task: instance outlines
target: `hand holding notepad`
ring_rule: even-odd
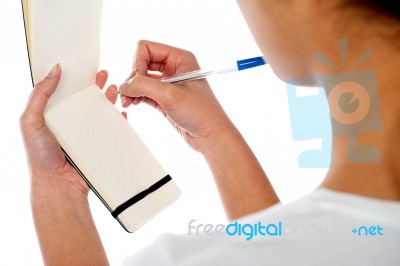
[[[24,15],[33,81],[35,84],[45,77],[49,69],[57,63],[61,65],[63,74],[57,89],[50,99],[44,113],[46,125],[52,132],[63,149],[67,158],[113,215],[127,231],[132,232],[161,210],[176,200],[180,193],[177,187],[171,178],[155,159],[128,123],[108,100],[95,84],[95,79],[99,62],[99,41],[102,1],[98,0],[37,0],[33,1],[23,0]]]

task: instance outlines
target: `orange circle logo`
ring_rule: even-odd
[[[329,94],[328,98],[328,102],[330,110],[332,116],[337,122],[348,125],[355,124],[363,120],[367,115],[370,109],[371,102],[370,97],[368,93],[365,88],[356,82],[347,81],[338,84],[333,88]],[[350,103],[356,100],[359,100],[359,104],[357,110],[351,113],[345,112],[342,109],[339,105],[339,100],[341,96],[346,93],[352,93],[353,95]]]

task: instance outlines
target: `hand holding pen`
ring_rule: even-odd
[[[236,64],[210,69],[204,69],[196,70],[168,77],[161,78],[160,81],[167,83],[180,83],[195,80],[206,78],[212,75],[223,74],[233,72],[240,71],[256,67],[261,66],[266,64],[265,60],[261,57],[255,57],[253,58],[245,59],[236,61]],[[120,93],[119,91],[116,93]]]
[[[242,136],[225,113],[210,87],[203,71],[198,71],[200,68],[193,54],[187,51],[158,43],[143,41],[138,45],[135,69],[135,75],[119,88],[123,99],[125,99],[123,106],[127,107],[133,102],[145,102],[159,110],[181,135],[186,142],[195,150],[202,154],[210,168],[219,192],[224,208],[229,219],[235,219],[262,209],[271,204],[279,201],[272,188],[261,166]],[[231,68],[220,68],[204,72],[212,74],[225,73],[229,70],[240,70],[263,63],[262,59],[240,61]],[[153,75],[154,71],[159,71],[161,75]],[[191,82],[185,82],[194,78],[198,80]],[[157,132],[162,139],[163,132]],[[160,127],[156,131],[163,131]],[[179,82],[178,84],[168,82]],[[251,197],[248,196],[251,190]],[[167,77],[169,79],[160,80]]]
[[[173,125],[191,147],[198,151],[202,152],[210,139],[217,138],[226,131],[234,127],[222,108],[211,89],[206,79],[201,79],[210,74],[225,73],[231,71],[242,70],[254,66],[264,64],[262,59],[243,60],[231,67],[219,69],[223,71],[201,71],[191,72],[200,68],[194,55],[188,51],[155,42],[143,41],[138,44],[135,66],[135,75],[119,87],[123,107],[144,102],[158,109]],[[189,78],[200,79],[196,82],[183,82]],[[155,71],[159,71],[161,75],[154,75]],[[171,82],[182,82],[177,85]],[[161,79],[168,76],[168,79]],[[185,73],[185,75],[175,75]]]

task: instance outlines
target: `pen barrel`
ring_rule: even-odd
[[[228,65],[230,66],[219,67],[218,69],[214,70],[213,71],[214,74],[222,74],[238,71],[238,67],[235,65]]]
[[[172,83],[176,83],[183,82],[200,79],[205,78],[208,76],[216,74],[221,74],[233,72],[251,68],[259,66],[266,64],[266,63],[262,57],[255,57],[253,58],[236,61],[236,64],[229,66],[219,67],[215,69],[203,70],[198,70],[186,73],[179,74],[174,76],[168,77],[161,79],[161,82]]]

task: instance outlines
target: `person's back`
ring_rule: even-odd
[[[309,195],[295,202],[283,206],[278,205],[231,223],[232,226],[222,233],[217,231],[199,233],[193,224],[193,231],[190,235],[180,236],[165,234],[154,243],[137,254],[126,259],[124,265],[223,265],[237,266],[246,265],[347,265],[355,266],[398,265],[400,261],[400,253],[396,251],[400,245],[400,206],[399,202],[374,199],[325,189],[319,189]]]
[[[395,249],[400,246],[400,134],[400,87],[400,76],[396,73],[400,62],[400,5],[387,1],[286,1],[240,0],[238,2],[265,57],[277,75],[287,82],[302,85],[319,85],[325,88],[331,114],[333,135],[331,167],[320,188],[305,198],[285,206],[279,204],[238,220],[237,231],[245,225],[252,225],[232,236],[226,231],[224,235],[178,236],[165,235],[137,256],[127,259],[127,265],[136,265],[132,262],[149,262],[149,254],[156,252],[166,255],[153,262],[159,264],[168,261],[167,265],[383,265],[399,265],[400,255]],[[264,235],[260,232],[246,242],[246,237],[258,230],[257,226],[280,222],[282,226],[281,236]],[[358,100],[354,106],[354,99]]]

